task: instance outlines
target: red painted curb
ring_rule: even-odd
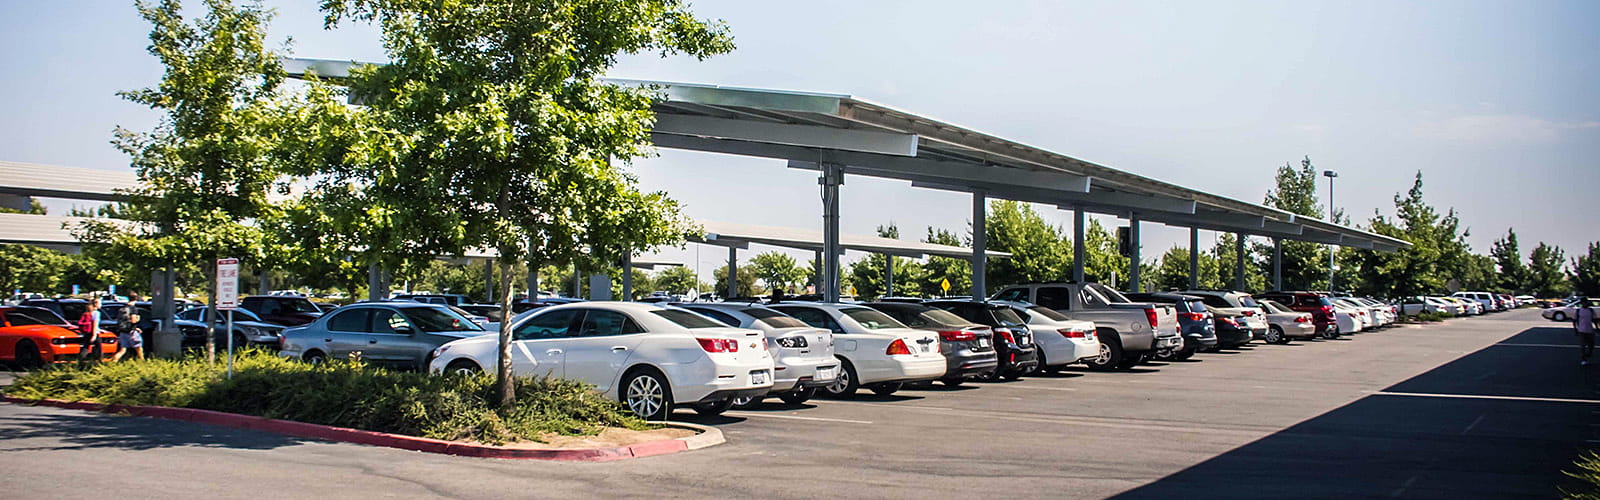
[[[670,454],[689,450],[687,443],[679,438],[612,448],[574,449],[522,449],[464,443],[284,420],[206,410],[155,406],[133,406],[47,399],[35,400],[0,395],[0,401],[18,404],[25,404],[157,418],[268,432],[333,441],[403,449],[422,452],[481,458],[528,459],[563,461],[609,461]]]

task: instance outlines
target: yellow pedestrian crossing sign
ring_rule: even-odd
[[[943,279],[940,284],[940,286],[943,292],[948,293],[951,287],[951,285],[948,279]]]

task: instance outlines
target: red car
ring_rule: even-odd
[[[1303,312],[1312,314],[1312,322],[1316,327],[1316,332],[1328,336],[1337,330],[1337,320],[1332,303],[1325,293],[1301,291],[1273,291],[1254,295],[1259,299],[1266,299],[1275,301],[1297,312]]]
[[[52,311],[43,308],[26,306],[0,306],[0,361],[14,363],[26,369],[53,363],[76,361],[84,338],[77,329]],[[117,351],[116,336],[108,332],[101,332],[101,359],[110,358]]]

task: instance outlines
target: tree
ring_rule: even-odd
[[[265,196],[279,176],[271,150],[284,130],[281,109],[275,101],[284,76],[276,54],[265,48],[265,28],[272,13],[256,4],[235,6],[231,0],[205,0],[206,14],[192,23],[180,16],[180,0],[163,0],[153,5],[141,2],[136,5],[142,17],[154,25],[149,50],[166,68],[161,80],[155,87],[118,93],[122,97],[163,113],[154,131],[137,133],[118,127],[113,144],[130,157],[141,186],[129,188],[130,201],[124,216],[140,225],[91,220],[74,229],[89,251],[102,251],[113,260],[151,269],[174,263],[203,262],[208,275],[216,257],[237,257],[249,264],[267,259],[264,232],[250,221],[271,216],[274,209]],[[208,358],[215,354],[211,335],[206,336]]]
[[[1149,274],[1154,279],[1150,282],[1153,290],[1189,290],[1189,253],[1187,247],[1175,246],[1163,254]],[[1226,280],[1221,278],[1218,261],[1214,253],[1201,251],[1197,255],[1197,285],[1202,289],[1219,289],[1231,287],[1231,276]]]
[[[986,294],[994,292],[1000,286],[1019,283],[1060,281],[1070,272],[1070,238],[1064,245],[1060,229],[1046,223],[1030,204],[1007,200],[991,201],[985,227],[987,245],[990,250],[1011,253],[1011,257],[989,261],[986,270]]]
[[[1588,244],[1587,253],[1572,260],[1572,288],[1575,293],[1589,297],[1600,297],[1600,241]]]
[[[0,207],[0,213],[28,214],[39,215],[47,215],[47,209],[36,199],[29,197],[29,209],[17,209],[5,207]]]
[[[798,266],[794,258],[785,253],[774,251],[769,251],[757,255],[750,260],[747,266],[751,268],[755,276],[763,282],[768,289],[787,289],[805,279],[805,270]]]
[[[27,292],[48,293],[61,292],[72,283],[63,283],[63,271],[68,268],[71,257],[63,253],[37,246],[18,244],[0,245],[0,290],[8,294],[15,290]]]
[[[935,297],[947,295],[963,295],[971,293],[972,283],[971,260],[939,256],[930,256],[922,266],[924,276],[920,284],[920,295],[926,297]],[[923,242],[954,246],[970,245],[969,241],[964,241],[954,233],[946,230],[929,227]],[[950,284],[949,292],[945,291],[940,284],[947,280]]]
[[[442,2],[414,0],[325,0],[322,5],[330,27],[348,18],[375,22],[383,31],[383,45],[393,63],[352,70],[351,91],[365,99],[367,118],[380,133],[365,134],[358,150],[365,191],[391,216],[411,225],[414,248],[460,251],[472,247],[495,249],[502,256],[526,256],[530,262],[573,263],[592,271],[618,259],[623,252],[679,242],[690,229],[678,212],[678,204],[661,193],[639,193],[632,175],[613,164],[648,154],[654,90],[609,84],[598,79],[623,54],[650,51],[703,58],[733,49],[724,26],[695,19],[682,1],[579,0]],[[503,406],[513,401],[509,321],[500,328],[497,388]],[[502,289],[510,288],[512,259],[500,259]],[[509,293],[501,306],[510,309]]]
[[[1355,292],[1376,297],[1397,297],[1435,294],[1444,289],[1446,280],[1439,273],[1443,239],[1439,224],[1441,218],[1435,209],[1423,200],[1423,183],[1420,170],[1415,176],[1413,185],[1404,195],[1396,194],[1394,198],[1396,212],[1393,218],[1376,213],[1370,223],[1370,230],[1375,233],[1407,241],[1412,245],[1390,253],[1363,251],[1358,253],[1359,269]]]
[[[755,297],[766,291],[758,286],[756,275],[749,266],[739,266],[736,275],[737,282],[736,287],[737,297]],[[734,298],[727,296],[728,286],[727,276],[729,268],[725,265],[714,270],[713,275],[715,282],[714,287],[710,292],[718,294],[728,298]]]
[[[1493,242],[1490,251],[1490,255],[1498,269],[1498,274],[1495,281],[1495,288],[1513,294],[1520,294],[1526,292],[1527,268],[1522,260],[1523,256],[1520,251],[1517,236],[1513,229],[1508,228],[1507,235]]]
[[[1540,242],[1531,252],[1528,270],[1528,292],[1539,297],[1557,297],[1569,292],[1569,282],[1563,270],[1563,265],[1565,261],[1564,253],[1560,248]]]
[[[1238,254],[1235,248],[1235,243],[1237,236],[1233,233],[1220,233],[1210,253],[1217,265],[1217,281],[1222,289],[1236,289],[1236,258]],[[1244,256],[1245,291],[1260,291],[1267,288],[1267,278],[1260,270],[1261,266],[1247,250]]]
[[[916,294],[920,289],[925,278],[921,266],[914,261],[906,258],[873,253],[852,264],[844,274],[850,276],[850,286],[856,288],[856,297],[874,299],[885,296],[889,292],[887,281],[889,261],[893,263],[895,295]],[[892,223],[876,227],[877,236],[884,238],[898,239],[899,233],[897,225]]]
[[[1310,217],[1325,217],[1325,208],[1318,203],[1316,184],[1319,174],[1309,158],[1305,156],[1298,169],[1287,163],[1277,169],[1274,188],[1268,191],[1264,200],[1265,205],[1299,215]],[[1283,287],[1288,290],[1326,290],[1328,286],[1328,249],[1326,245],[1310,242],[1290,240],[1281,240]],[[1264,267],[1263,272],[1270,275],[1274,251],[1270,244],[1253,244],[1253,250]],[[1228,277],[1227,282],[1232,284],[1232,278]]]
[[[651,279],[656,289],[676,294],[685,294],[691,291],[706,292],[707,288],[704,284],[700,283],[692,268],[682,266],[670,266],[657,272]]]
[[[1129,280],[1130,258],[1120,254],[1116,237],[1096,220],[1091,219],[1085,231],[1085,279],[1094,282],[1109,282],[1113,275],[1117,276],[1119,285]],[[1072,244],[1070,234],[1063,236],[1059,246],[1065,249],[1068,266],[1063,275],[1070,273]]]

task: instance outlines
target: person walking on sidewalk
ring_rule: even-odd
[[[1574,315],[1574,325],[1576,333],[1579,337],[1581,348],[1581,358],[1580,365],[1587,366],[1595,348],[1596,340],[1596,314],[1592,300],[1585,297],[1576,310]]]
[[[88,300],[86,310],[79,318],[77,324],[80,333],[83,337],[79,354],[79,362],[83,363],[92,359],[96,361],[102,358],[99,323],[101,318],[101,300],[98,296]]]

